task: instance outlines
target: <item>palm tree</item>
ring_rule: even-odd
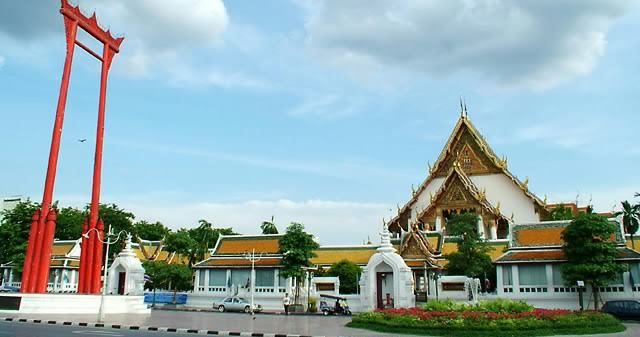
[[[260,227],[262,231],[262,234],[278,234],[278,231],[276,226],[274,222],[274,218],[272,215],[271,221],[263,221]]]
[[[632,243],[632,248],[635,249],[634,241],[633,236],[638,230],[640,226],[640,204],[631,205],[627,200],[621,202],[622,207],[622,211],[617,212],[613,215],[618,216],[622,215],[622,219],[624,228],[626,232],[630,234]]]

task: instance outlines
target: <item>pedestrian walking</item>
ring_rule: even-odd
[[[285,293],[285,294],[282,301],[283,301],[284,311],[285,309],[285,314],[288,315],[289,313],[290,298],[288,294],[289,293]]]

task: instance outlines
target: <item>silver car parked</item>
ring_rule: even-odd
[[[241,297],[235,296],[223,298],[222,302],[216,303],[215,301],[213,304],[213,308],[221,312],[230,311],[238,311],[247,313],[251,312],[251,306],[250,302],[245,299]],[[262,306],[254,303],[253,311],[258,312],[262,311]]]

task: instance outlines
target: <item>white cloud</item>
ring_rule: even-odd
[[[346,98],[339,95],[325,95],[308,97],[289,111],[289,115],[295,117],[308,117],[321,118],[329,120],[336,120],[346,118],[357,114],[364,109],[364,100],[361,98]]]
[[[596,212],[608,212],[614,210],[619,210],[621,201],[626,200],[633,201],[635,193],[640,193],[640,181],[622,186],[603,186],[583,187],[582,189],[571,192],[562,191],[548,194],[549,199],[549,203],[570,202],[574,202],[578,201],[579,206],[586,205],[590,203],[593,205]]]
[[[325,0],[314,5],[297,0],[308,13],[307,31],[309,47],[322,59],[359,77],[368,77],[379,72],[386,74],[390,71],[404,75],[419,72],[435,78],[468,72],[478,75],[497,87],[511,87],[546,88],[573,77],[590,73],[605,50],[607,31],[614,20],[623,15],[630,4],[622,0],[550,1],[453,0],[449,1],[375,0],[365,2],[349,0]]]
[[[398,169],[389,169],[375,166],[370,163],[362,163],[352,160],[330,161],[326,162],[318,161],[281,159],[264,156],[259,156],[235,152],[213,151],[205,149],[190,147],[183,147],[178,145],[148,144],[124,140],[110,143],[111,144],[134,150],[151,151],[171,156],[187,156],[240,164],[250,167],[254,167],[326,177],[346,179],[357,181],[367,181],[372,178],[406,178],[410,175],[405,171]]]
[[[560,124],[544,123],[544,124],[529,126],[516,131],[516,139],[521,141],[532,142],[541,142],[559,146],[563,148],[571,149],[592,143],[595,140],[592,136],[597,133],[599,127],[595,125],[572,125],[568,127],[564,124]]]
[[[160,208],[150,204],[144,205],[128,205],[141,218],[157,219],[173,226],[194,226],[200,218],[210,219],[221,226],[231,226],[240,233],[253,234],[259,233],[259,223],[274,216],[280,231],[285,231],[285,225],[293,221],[304,223],[307,230],[319,238],[323,244],[359,244],[369,236],[374,236],[382,222],[382,217],[387,214],[388,205],[368,203],[317,200],[295,201],[282,199],[270,201],[253,200],[237,203],[210,203],[206,202],[171,205],[164,205]]]
[[[276,89],[275,85],[268,81],[250,76],[241,72],[232,72],[215,69],[196,69],[190,66],[182,65],[177,65],[171,69],[168,69],[169,78],[171,83],[178,86],[206,87],[211,86],[226,89],[233,89],[237,88],[261,91]]]
[[[390,206],[382,203],[376,203],[324,200],[308,200],[298,201],[286,199],[268,200],[249,200],[237,202],[166,202],[168,194],[161,194],[161,197],[148,195],[119,197],[113,196],[103,196],[103,203],[115,203],[124,208],[133,212],[138,220],[159,221],[174,229],[184,227],[188,228],[196,226],[199,219],[206,219],[221,227],[232,227],[236,231],[243,234],[260,234],[259,224],[274,217],[280,231],[284,232],[289,222],[300,222],[304,224],[307,231],[318,237],[322,244],[358,245],[369,238],[374,242],[378,242],[377,234],[381,228],[383,217],[388,217]],[[61,205],[83,206],[88,197],[71,196],[59,198]]]
[[[4,56],[0,55],[0,69],[2,69],[2,67],[3,67],[5,63],[5,59]]]
[[[135,78],[153,76],[164,77],[166,70],[181,66],[185,68],[192,67],[192,53],[199,49],[213,48],[221,44],[229,22],[227,11],[222,0],[140,0],[136,1],[118,0],[101,0],[97,1],[79,0],[79,5],[84,14],[89,14],[95,11],[100,24],[118,34],[123,33],[125,37],[119,56],[114,60],[113,67],[116,72]],[[0,2],[0,42],[13,45],[7,48],[19,54],[25,53],[30,45],[41,45],[55,38],[57,42],[63,39],[63,29],[62,18],[58,11],[59,2],[51,1],[42,2],[33,0],[14,2]],[[46,53],[50,52],[50,48],[41,48],[41,52]],[[60,42],[49,45],[59,46]]]

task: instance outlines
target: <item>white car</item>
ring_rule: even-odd
[[[230,311],[238,311],[247,313],[251,312],[251,306],[250,302],[245,299],[241,297],[235,296],[225,298],[219,303],[213,302],[213,308],[221,312]],[[262,306],[254,303],[253,311],[258,312],[262,311]]]

